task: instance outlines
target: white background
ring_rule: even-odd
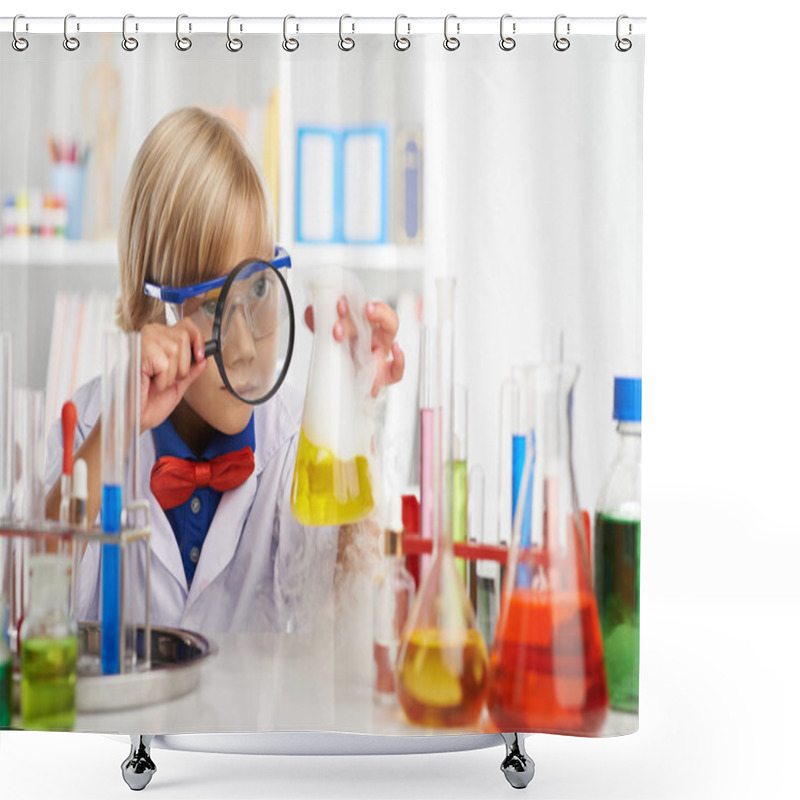
[[[198,0],[192,5],[137,0],[129,6],[85,0],[79,7],[44,1],[17,9],[30,15],[171,15],[187,12],[197,15],[436,15],[615,16],[620,13],[648,17],[645,72],[644,337],[645,430],[640,733],[614,741],[532,736],[527,746],[537,762],[537,775],[526,793],[539,798],[618,798],[797,797],[797,724],[800,702],[797,637],[800,633],[800,527],[796,510],[798,430],[797,371],[800,192],[796,35],[800,27],[800,8],[790,3],[700,3],[681,0],[613,6],[607,2],[523,3],[408,1],[401,6],[349,0],[346,6],[303,0],[276,6],[239,0],[235,8]],[[511,797],[499,770],[501,748],[479,752],[426,756],[312,758],[203,755],[154,751],[159,771],[146,793],[155,798]],[[0,749],[0,798],[102,798],[130,796],[118,773],[127,748],[115,740],[76,734],[3,733]]]

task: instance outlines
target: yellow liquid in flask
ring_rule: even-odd
[[[401,705],[411,722],[429,727],[460,727],[474,725],[480,717],[487,689],[488,657],[485,645],[479,631],[471,628],[460,631],[442,631],[435,629],[425,629],[413,631],[398,667],[398,697]]]
[[[370,513],[374,506],[367,456],[360,455],[348,460],[341,460],[329,449],[314,445],[301,429],[292,487],[291,508],[294,516],[302,525],[315,526],[342,525],[360,521]]]

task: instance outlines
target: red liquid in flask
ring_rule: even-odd
[[[512,594],[505,617],[501,621],[491,658],[488,707],[492,722],[501,731],[597,734],[601,728],[607,714],[608,698],[600,630],[594,597],[587,592],[563,593],[515,589]]]

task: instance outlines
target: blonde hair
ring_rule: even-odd
[[[248,234],[257,250],[251,255],[272,258],[274,243],[274,223],[269,194],[262,177],[238,134],[226,121],[199,108],[184,108],[168,114],[150,132],[136,156],[124,190],[118,239],[121,291],[117,307],[117,324],[125,331],[137,330],[147,323],[162,319],[163,307],[160,302],[144,295],[144,283],[148,280],[161,285],[182,286],[211,279],[231,265],[227,262],[239,237]]]

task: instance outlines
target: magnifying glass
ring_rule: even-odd
[[[279,268],[290,266],[288,254],[280,248],[276,248],[276,257],[272,262],[259,259],[247,259],[235,267],[228,276],[191,287],[161,287],[147,282],[144,293],[162,300],[166,303],[168,325],[188,316],[193,320],[205,337],[205,357],[213,357],[226,388],[236,397],[246,403],[256,405],[265,402],[274,395],[286,377],[293,352],[295,333],[294,309],[288,285]]]

